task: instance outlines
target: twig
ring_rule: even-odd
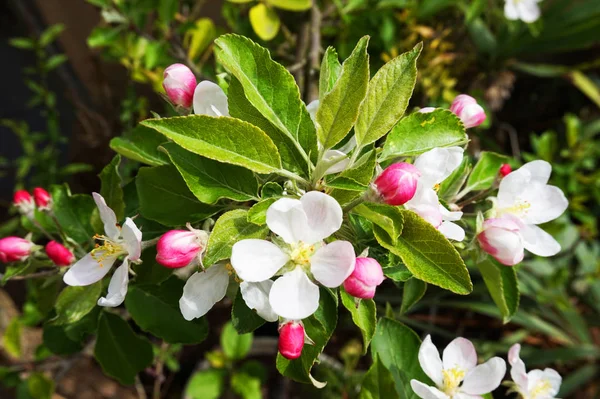
[[[310,35],[310,24],[305,21],[300,27],[298,35],[296,53],[296,58],[295,65],[300,65],[303,67],[296,69],[293,73],[295,79],[300,90],[301,98],[304,92],[304,85],[306,76],[304,67],[307,63],[307,54]]]
[[[51,270],[40,271],[42,272],[33,273],[28,275],[16,276],[11,277],[10,280],[24,280],[37,278],[41,277],[45,277],[57,274],[60,271],[57,269],[49,269]]]
[[[147,399],[147,396],[143,385],[140,380],[139,375],[136,375],[135,380],[135,386],[137,394],[140,399]]]
[[[153,399],[161,399],[161,386],[164,379],[163,372],[165,360],[165,357],[169,347],[169,344],[163,341],[160,348],[160,351],[157,357],[156,369],[155,370],[156,376],[154,381],[153,392]]]
[[[321,44],[321,25],[322,17],[321,12],[316,1],[314,1],[311,10],[311,45],[309,57],[310,57],[310,67],[307,79],[307,87],[308,93],[307,98],[307,102],[311,102],[319,97],[318,89],[318,85],[317,72],[320,66]]]

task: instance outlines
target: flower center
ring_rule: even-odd
[[[459,367],[455,367],[447,370],[443,370],[443,381],[444,385],[443,388],[443,392],[452,397],[452,396],[458,392],[458,388],[465,376],[465,371]]]
[[[100,267],[104,267],[103,266],[102,262],[106,259],[110,257],[115,257],[123,254],[127,254],[127,250],[125,248],[122,244],[111,239],[103,235],[94,235],[94,239],[104,242],[102,245],[96,244],[96,246],[91,252],[92,257],[98,262]]]
[[[548,380],[542,380],[537,383],[531,391],[530,394],[530,399],[535,399],[539,397],[544,397],[548,396],[550,391],[553,388]]]
[[[527,214],[531,205],[530,201],[524,200],[519,200],[511,207],[503,209],[500,213],[503,214],[508,213],[513,214],[519,216],[523,216]]]
[[[309,265],[311,256],[313,255],[316,249],[315,245],[309,245],[304,243],[300,241],[300,242],[292,245],[290,255],[291,260],[297,265],[304,267]]]

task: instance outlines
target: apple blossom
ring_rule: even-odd
[[[262,282],[276,275],[281,275],[272,285],[269,295],[269,303],[276,314],[286,319],[301,320],[313,314],[319,306],[319,289],[313,280],[329,288],[339,287],[353,271],[355,264],[355,253],[351,243],[341,240],[326,244],[322,241],[338,230],[342,223],[342,208],[335,199],[321,192],[312,191],[305,194],[299,199],[283,198],[278,200],[267,209],[266,224],[272,232],[278,235],[272,242],[258,239],[245,239],[234,244],[232,249],[231,264],[240,278],[247,282]]]
[[[300,357],[305,343],[305,331],[301,322],[291,320],[285,323],[279,328],[279,336],[278,349],[282,356],[291,360],[296,359]]]
[[[500,166],[499,172],[502,177],[505,177],[512,172],[512,168],[511,168],[510,164],[504,164]]]
[[[558,393],[562,382],[562,378],[554,369],[548,368],[541,370],[537,369],[526,372],[526,368],[524,363],[520,358],[520,351],[521,347],[518,343],[509,348],[508,359],[511,366],[510,374],[515,384],[514,388],[520,395],[522,399],[554,399]]]
[[[189,108],[192,104],[196,82],[196,78],[193,72],[186,66],[179,63],[171,65],[165,69],[163,77],[163,87],[173,105]]]
[[[216,84],[209,81],[202,81],[195,88],[193,96],[193,109],[195,114],[214,116],[229,116],[228,101],[227,97],[223,90]]]
[[[415,212],[431,224],[448,238],[458,241],[462,241],[465,236],[464,230],[459,226],[452,222],[460,220],[462,216],[462,212],[458,211],[450,211],[440,204],[437,192],[440,183],[444,180],[459,166],[462,161],[464,150],[460,147],[455,146],[446,148],[435,148],[422,154],[416,158],[414,165],[420,172],[421,176],[418,181],[417,185],[417,189],[412,199],[404,204],[406,208]]]
[[[156,247],[157,251],[156,260],[161,265],[171,268],[179,268],[184,267],[194,262],[201,263],[201,256],[205,250],[208,238],[207,233],[202,230],[197,230],[188,225],[189,230],[171,230],[161,236],[157,243]]]
[[[482,230],[477,236],[478,241],[483,250],[492,256],[501,263],[505,265],[510,266],[520,263],[523,259],[524,255],[524,249],[523,240],[519,231],[519,224],[510,218],[492,218],[484,221]]]
[[[30,256],[34,243],[27,239],[19,237],[11,236],[0,239],[0,261],[4,263],[12,262],[17,261],[24,261]]]
[[[50,210],[52,205],[52,199],[49,193],[44,189],[40,187],[36,187],[33,191],[33,196],[36,204],[39,209],[44,210]]]
[[[129,262],[135,262],[139,260],[141,255],[141,242],[142,234],[131,218],[127,218],[122,228],[117,223],[116,215],[112,209],[108,207],[103,197],[97,193],[92,193],[93,197],[99,211],[100,218],[104,225],[105,235],[93,237],[103,242],[103,244],[95,248],[71,267],[63,277],[64,282],[71,286],[85,286],[90,285],[102,279],[110,270],[118,257],[125,256],[122,265],[117,268],[110,281],[107,297],[101,297],[98,301],[99,306],[115,307],[120,305],[124,300],[127,290],[129,278]]]
[[[190,320],[204,316],[211,308],[225,296],[227,288],[229,284],[229,271],[224,263],[217,263],[204,270],[196,272],[188,279],[184,287],[183,294],[179,302],[180,309],[183,316],[186,320]]]
[[[376,179],[373,184],[376,191],[383,201],[390,205],[402,205],[414,197],[417,187],[417,183],[421,173],[414,165],[401,162],[395,163],[387,167]]]
[[[470,341],[464,338],[456,338],[445,348],[441,359],[437,348],[428,335],[421,344],[418,355],[419,362],[424,372],[434,383],[435,387],[429,386],[415,379],[411,380],[411,386],[416,395],[424,399],[462,399],[478,397],[487,394],[498,387],[506,372],[506,365],[503,359],[495,357],[480,365],[477,365],[477,354],[473,345]]]
[[[53,261],[55,265],[60,266],[69,266],[75,259],[74,255],[70,250],[60,243],[53,240],[46,244],[45,251],[48,257]]]
[[[478,126],[485,121],[486,117],[485,111],[482,108],[473,97],[465,94],[461,94],[454,99],[450,107],[450,111],[457,115],[461,120],[465,126],[465,128],[470,128]]]
[[[21,214],[31,217],[33,214],[35,207],[34,198],[25,190],[19,190],[14,193],[13,201],[13,205],[18,209]]]
[[[505,0],[504,11],[505,17],[510,20],[522,20],[523,22],[530,23],[535,22],[539,18],[541,14],[540,9],[537,3],[541,2],[541,0]]]
[[[375,259],[367,257],[357,257],[354,270],[350,276],[344,281],[344,288],[346,292],[355,297],[365,299],[370,299],[374,297],[377,286],[381,284],[385,278],[380,264]]]

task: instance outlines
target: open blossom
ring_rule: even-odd
[[[156,249],[157,249],[156,261],[162,265],[171,268],[179,268],[187,266],[194,262],[201,264],[200,258],[206,247],[208,236],[203,230],[192,229],[190,225],[188,230],[171,230],[161,236],[157,243]]]
[[[278,349],[282,356],[291,360],[300,358],[305,341],[305,332],[303,324],[297,321],[289,321],[280,326],[279,331]]]
[[[537,369],[526,372],[526,368],[524,363],[520,358],[520,351],[521,347],[518,343],[509,348],[508,359],[511,366],[510,374],[515,384],[515,390],[521,395],[522,399],[554,399],[558,393],[562,382],[562,378],[554,369],[548,368],[541,370]]]
[[[201,81],[195,88],[193,96],[193,107],[194,113],[199,115],[220,116],[229,116],[228,100],[224,91],[215,83],[208,81]]]
[[[411,386],[416,395],[424,399],[463,399],[479,397],[492,391],[498,387],[506,372],[506,365],[503,359],[495,357],[480,365],[477,365],[477,354],[473,345],[469,340],[462,338],[456,338],[444,349],[442,357],[428,335],[421,344],[418,355],[419,362],[424,372],[434,382],[435,387],[426,385],[416,379],[411,380]]]
[[[387,167],[376,179],[373,184],[377,192],[383,201],[390,205],[402,205],[414,197],[417,187],[417,182],[422,173],[414,165],[402,162],[395,163]]]
[[[326,245],[323,240],[338,230],[342,223],[342,208],[335,199],[321,192],[312,191],[303,195],[300,199],[282,198],[273,203],[267,211],[267,224],[270,230],[279,236],[273,242],[257,239],[246,239],[235,243],[232,249],[231,264],[240,278],[247,282],[262,282],[276,275],[281,275],[272,285],[269,294],[269,302],[274,312],[281,317],[294,320],[301,320],[311,315],[317,310],[319,303],[319,289],[314,281],[330,288],[339,287],[355,268],[355,253],[351,243],[339,240]]]
[[[344,281],[344,288],[346,292],[355,297],[365,299],[370,299],[374,297],[377,288],[383,281],[385,277],[384,276],[381,265],[375,259],[367,257],[357,257],[354,270],[350,276]]]
[[[165,69],[163,77],[163,86],[168,97],[174,105],[189,108],[192,104],[196,82],[196,78],[193,72],[186,66],[179,63],[171,65]]]
[[[0,239],[0,261],[4,263],[12,262],[17,261],[23,261],[27,259],[31,253],[34,243],[29,240],[24,238],[11,236]]]
[[[60,243],[54,240],[46,244],[45,251],[48,257],[52,260],[55,265],[60,266],[69,266],[75,259],[74,255],[70,250]]]
[[[141,244],[142,234],[131,218],[127,218],[122,228],[117,223],[116,215],[112,209],[108,207],[103,197],[97,193],[92,194],[99,211],[100,217],[104,225],[105,235],[93,237],[103,242],[71,267],[63,277],[64,282],[71,286],[85,286],[90,285],[102,279],[110,270],[120,256],[124,257],[123,263],[115,271],[109,284],[107,298],[103,297],[98,300],[98,306],[117,307],[124,301],[127,290],[129,279],[129,262],[135,262],[139,260],[141,255]]]
[[[453,222],[461,219],[462,215],[460,211],[452,212],[448,210],[440,204],[437,192],[440,183],[444,181],[460,164],[462,161],[464,149],[455,146],[446,148],[435,148],[417,157],[414,164],[421,174],[417,184],[417,189],[412,199],[404,204],[406,208],[415,212],[431,224],[448,238],[458,241],[462,241],[465,236],[464,230],[459,226]]]
[[[35,203],[39,209],[44,210],[50,210],[52,205],[52,199],[50,194],[44,189],[40,187],[35,187],[33,193]]]
[[[504,13],[506,18],[510,20],[522,20],[523,22],[530,23],[534,22],[540,17],[541,13],[538,4],[542,0],[505,0]]]
[[[457,115],[461,120],[465,126],[465,128],[470,128],[478,126],[484,122],[486,118],[486,113],[473,97],[465,94],[461,94],[456,97],[451,104],[450,111]]]
[[[22,215],[32,216],[35,208],[34,198],[25,190],[19,190],[14,193],[13,204],[19,211]]]

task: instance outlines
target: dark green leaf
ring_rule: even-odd
[[[515,268],[497,264],[495,261],[487,260],[477,263],[477,266],[482,275],[487,288],[492,298],[496,304],[502,315],[504,323],[508,323],[511,319],[518,309],[520,296]]]
[[[60,294],[57,299],[55,306],[57,317],[51,321],[56,325],[69,324],[77,322],[94,309],[102,292],[102,282],[98,281],[97,283],[86,286],[67,286]]]
[[[355,325],[361,330],[361,332],[363,339],[363,354],[366,354],[369,345],[375,332],[375,328],[377,321],[377,314],[375,302],[371,299],[362,299],[362,300],[355,298],[342,289],[340,289],[340,294],[343,306],[350,312]]]
[[[72,196],[67,186],[53,186],[51,192],[53,203],[53,211],[59,223],[70,238],[74,239],[77,243],[89,242],[94,234],[94,231],[90,223],[91,216],[93,211],[96,207],[91,196],[78,194]]]
[[[120,155],[116,155],[113,159],[101,172],[99,175],[101,182],[101,189],[100,193],[105,200],[107,205],[114,211],[118,221],[123,220],[124,216],[125,206],[123,195],[123,190],[121,186],[122,180],[119,171],[120,162],[121,160]]]
[[[254,311],[247,306],[243,298],[240,290],[238,290],[234,300],[231,315],[231,321],[234,328],[239,334],[243,334],[252,332],[264,324],[265,320]]]
[[[396,391],[395,384],[393,377],[389,370],[382,364],[379,358],[375,357],[372,365],[363,378],[359,395],[359,399],[399,399],[400,397]]]
[[[422,298],[425,293],[427,288],[427,284],[420,280],[415,278],[411,278],[404,283],[402,301],[400,311],[401,315],[405,313]]]

